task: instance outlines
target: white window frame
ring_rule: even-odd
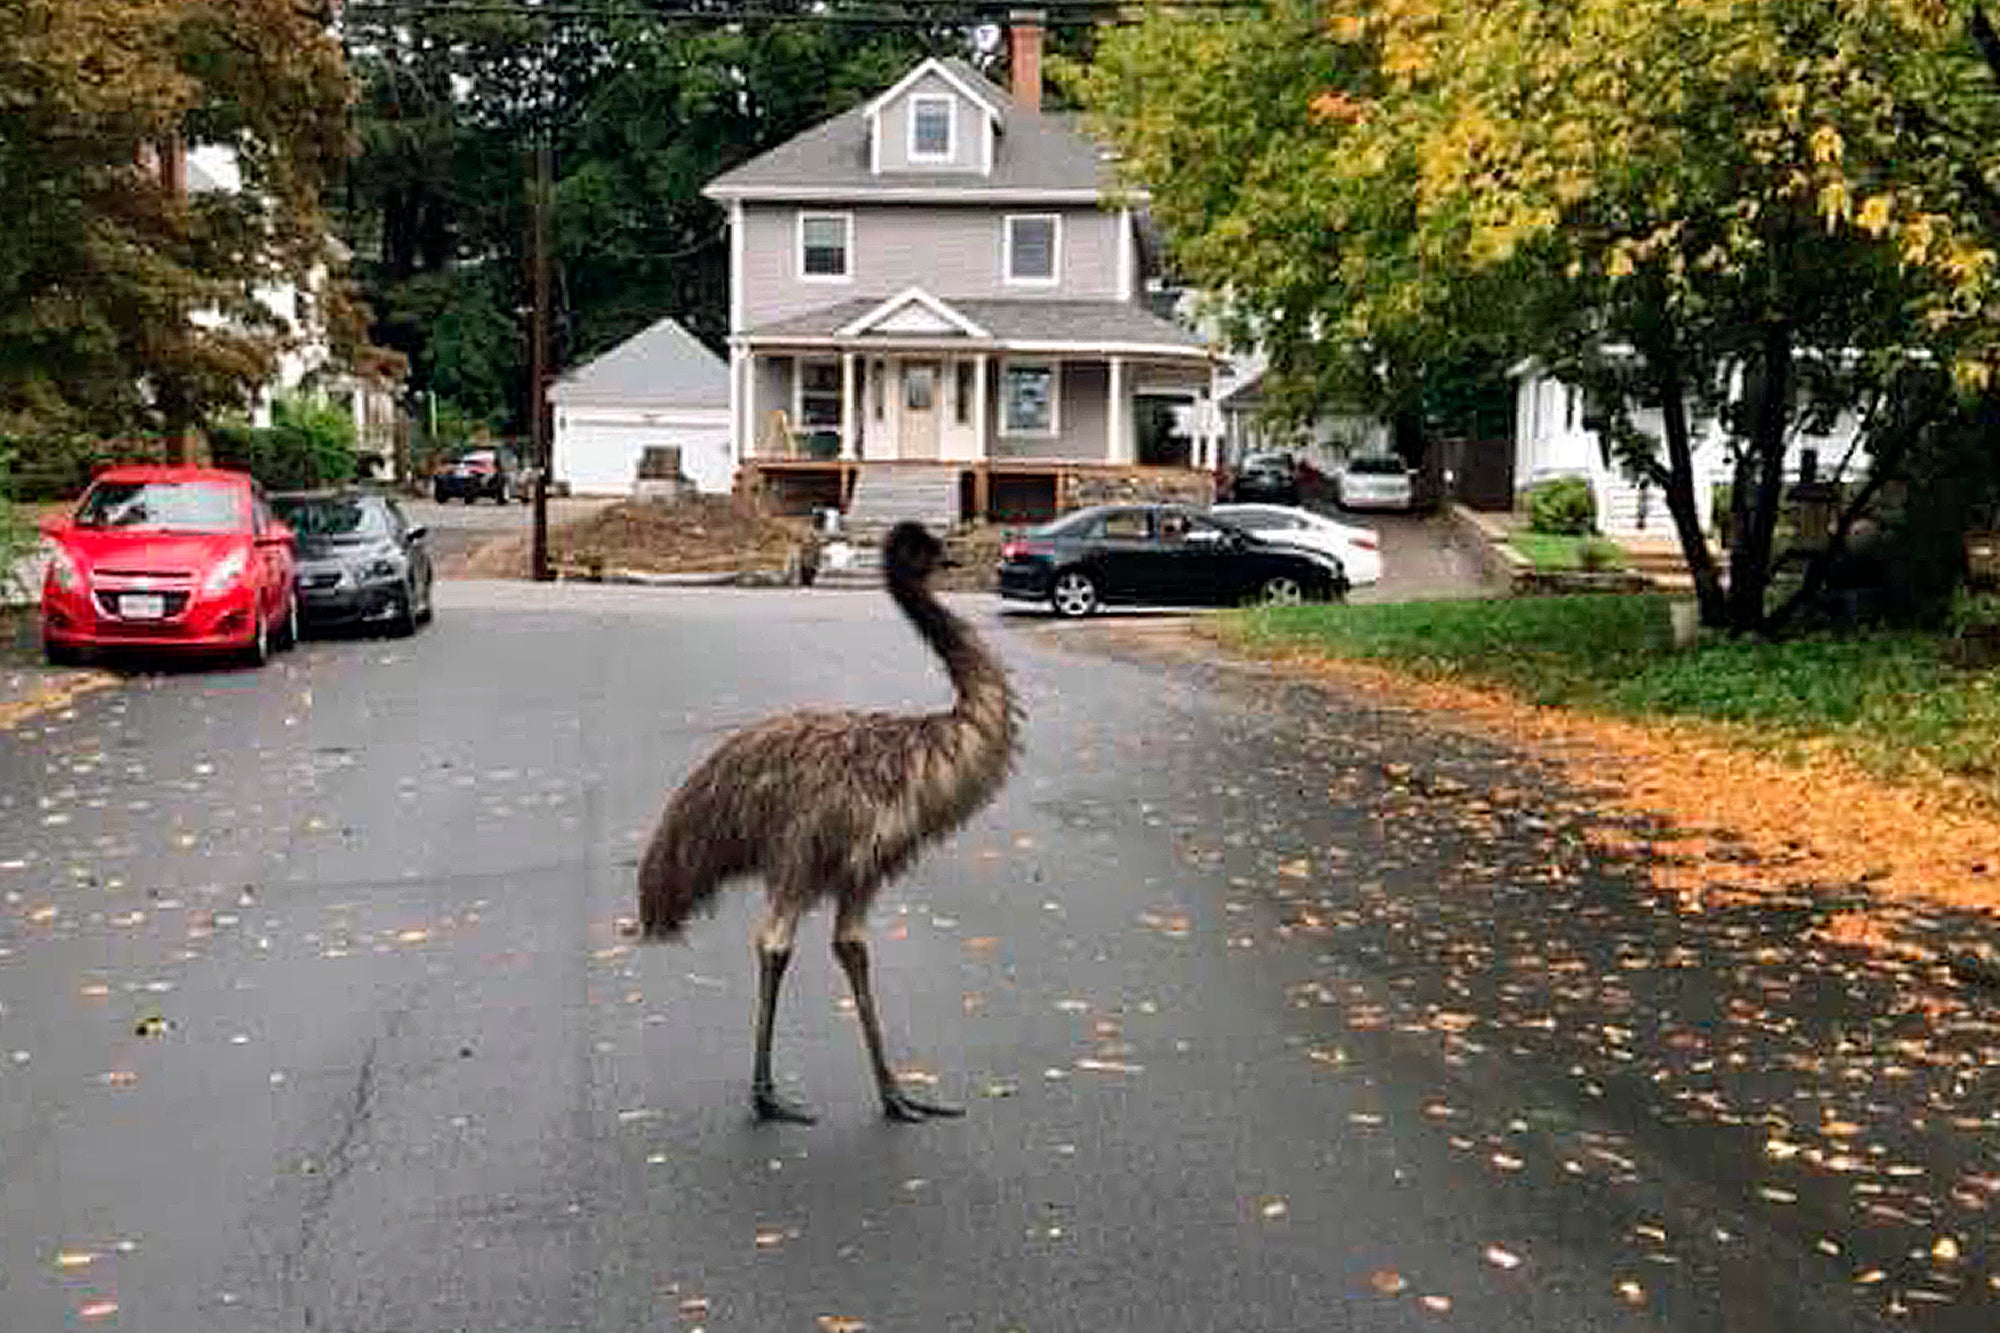
[[[854,216],[852,212],[821,210],[801,210],[797,215],[795,230],[795,269],[799,281],[819,283],[852,283],[855,267],[854,240]],[[844,231],[843,257],[844,268],[841,274],[810,274],[806,268],[805,228],[808,220],[837,220],[842,224]]]
[[[1052,287],[1060,284],[1062,265],[1062,218],[1060,214],[1010,214],[1003,217],[1003,262],[1002,277],[1004,284],[1012,286]],[[1048,277],[1028,276],[1017,276],[1014,271],[1014,236],[1016,224],[1023,222],[1047,222],[1051,224],[1050,253],[1051,271]]]
[[[906,141],[907,159],[913,163],[935,164],[951,162],[956,158],[957,142],[957,98],[949,94],[921,93],[911,95],[908,102]],[[946,111],[946,149],[941,153],[921,152],[918,147],[918,113],[920,106],[942,104]]]
[[[1062,365],[1058,359],[1003,359],[999,383],[1000,393],[1000,435],[1018,439],[1049,439],[1059,437],[1061,429]],[[1011,418],[1011,396],[1008,390],[1011,373],[1016,370],[1047,370],[1050,375],[1050,394],[1049,423],[1045,429],[1022,429]]]

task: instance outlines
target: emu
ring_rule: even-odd
[[[972,629],[940,603],[928,586],[932,572],[946,564],[943,545],[918,523],[904,522],[890,531],[882,547],[888,594],[941,660],[954,687],[954,707],[935,714],[797,711],[765,720],[730,736],[689,775],[670,800],[640,861],[638,880],[640,932],[647,940],[676,939],[696,910],[713,911],[719,890],[732,879],[756,875],[764,884],[769,908],[758,936],[759,986],[751,1101],[758,1120],[813,1124],[811,1110],[778,1094],[770,1067],[776,1003],[801,916],[821,900],[832,900],[836,914],[832,948],[851,988],[884,1114],[898,1122],[962,1114],[961,1108],[918,1099],[900,1088],[886,1055],[869,973],[865,918],[876,893],[925,847],[955,829],[991,800],[1006,778],[1016,754],[1021,713],[1005,671]]]

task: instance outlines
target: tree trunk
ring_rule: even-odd
[[[1728,606],[1728,628],[1740,634],[1761,632],[1766,620],[1765,602],[1770,580],[1777,516],[1782,496],[1792,361],[1791,333],[1782,320],[1767,323],[1757,364],[1748,441],[1737,465],[1733,505],[1737,519],[1738,542],[1732,552]]]
[[[1677,359],[1671,348],[1651,350],[1649,357],[1661,406],[1668,465],[1656,479],[1662,487],[1688,569],[1693,579],[1703,624],[1720,629],[1727,624],[1727,605],[1719,569],[1702,528],[1694,477],[1693,452],[1686,406],[1686,385]]]

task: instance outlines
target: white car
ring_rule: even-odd
[[[1301,547],[1332,556],[1341,562],[1347,582],[1355,586],[1379,582],[1383,568],[1377,531],[1340,523],[1307,509],[1292,506],[1257,504],[1218,504],[1210,511],[1217,517],[1264,540],[1280,544]]]
[[[1400,458],[1390,455],[1350,457],[1335,473],[1335,501],[1341,507],[1359,509],[1412,510],[1417,504],[1417,489],[1415,475]]]

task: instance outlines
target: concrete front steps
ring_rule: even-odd
[[[864,464],[857,476],[839,540],[853,548],[847,567],[835,570],[822,561],[818,582],[829,587],[879,587],[882,581],[880,543],[897,522],[917,520],[937,536],[947,537],[958,524],[960,501],[958,468],[920,464],[904,465],[886,462]]]

